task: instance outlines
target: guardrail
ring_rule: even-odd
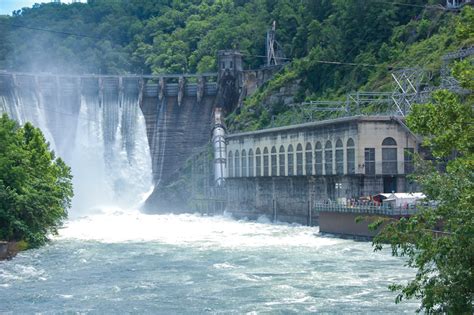
[[[386,204],[379,205],[375,204],[355,204],[346,205],[348,204],[326,203],[316,203],[314,206],[315,211],[319,212],[323,211],[328,212],[355,213],[366,214],[393,215],[391,216],[404,215],[412,215],[417,213],[417,209],[416,206],[396,207],[391,207]]]

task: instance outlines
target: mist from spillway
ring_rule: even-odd
[[[150,193],[152,186],[151,158],[146,133],[145,119],[140,109],[138,89],[127,89],[117,97],[118,93],[99,97],[96,91],[85,88],[82,93],[76,87],[65,82],[59,95],[49,85],[39,89],[28,81],[22,82],[19,76],[20,84],[14,88],[4,88],[0,94],[0,113],[4,112],[21,124],[30,122],[41,129],[55,154],[64,159],[71,168],[73,176],[74,196],[69,214],[71,218],[99,212],[110,207],[131,208],[138,208],[146,195]]]
[[[151,167],[151,159],[146,134],[145,122],[137,101],[124,102],[120,108],[116,103],[115,112],[106,112],[95,104],[88,103],[84,96],[78,119],[76,138],[70,163],[73,172],[75,196],[73,201],[71,215],[73,217],[99,212],[108,208],[138,208],[152,188]],[[108,138],[104,137],[104,132],[113,132],[114,136]]]

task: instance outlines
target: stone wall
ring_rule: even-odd
[[[245,99],[255,93],[261,86],[274,77],[282,68],[281,64],[280,66],[264,67],[259,69],[242,71],[241,76],[241,89],[238,106],[242,106]],[[282,87],[277,91],[270,93],[268,97],[263,100],[263,106],[268,107],[274,104],[281,103],[287,105],[294,102],[294,96],[298,92],[299,86],[299,81],[292,82]]]
[[[314,209],[314,204],[330,200],[334,201],[340,198],[357,198],[363,194],[374,195],[381,192],[382,177],[366,177],[358,175],[351,176],[310,176],[276,177],[232,178],[226,179],[227,193],[227,203],[226,210],[239,218],[246,217],[250,219],[256,219],[263,215],[272,220],[287,222],[293,222],[308,225],[318,225],[318,214]],[[342,183],[343,189],[336,189],[336,183]],[[400,177],[400,181],[404,182],[404,177]]]

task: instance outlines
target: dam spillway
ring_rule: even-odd
[[[88,158],[80,155],[88,153],[77,149],[78,138],[87,138],[89,145],[95,141],[98,148],[93,154],[101,153],[104,164],[104,173],[113,174],[123,173],[123,168],[133,168],[134,161],[143,157],[137,157],[136,151],[146,149],[152,164],[140,173],[124,172],[135,175],[133,179],[123,177],[112,181],[113,188],[120,191],[124,181],[129,180],[139,186],[144,185],[146,176],[151,176],[155,187],[155,192],[175,178],[177,173],[192,154],[200,150],[209,141],[211,129],[211,120],[218,88],[217,74],[192,75],[142,76],[100,76],[94,75],[72,76],[40,75],[0,72],[0,112],[5,112],[12,118],[22,124],[28,121],[41,128],[54,150],[69,163]],[[156,198],[153,193],[151,197],[155,201],[148,207],[148,211],[155,211]],[[138,132],[140,120],[143,120],[144,135]],[[166,203],[161,211],[173,211],[165,208],[173,203]]]

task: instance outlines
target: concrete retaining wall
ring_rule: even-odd
[[[226,178],[227,194],[227,211],[238,217],[246,217],[250,219],[255,219],[263,215],[270,219],[285,222],[318,225],[318,214],[313,208],[314,203],[341,198],[356,198],[364,194],[373,195],[379,193],[383,187],[382,178],[356,175],[350,176],[320,176],[264,177]],[[342,183],[342,188],[336,189],[336,183]],[[399,181],[404,181],[404,177],[399,177]]]
[[[351,213],[325,212],[319,212],[319,225],[320,233],[327,233],[345,236],[371,238],[377,234],[380,230],[374,231],[369,230],[368,226],[372,218],[373,219],[377,216]],[[369,219],[356,223],[356,217],[366,217]]]

